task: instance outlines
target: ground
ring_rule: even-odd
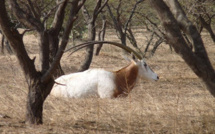
[[[25,121],[27,86],[22,71],[15,56],[6,53],[0,55],[0,133],[33,133],[37,134],[56,133],[112,133],[153,133],[200,134],[204,133],[209,134],[215,133],[215,98],[209,93],[204,84],[192,71],[178,55],[170,50],[168,45],[162,44],[158,49],[153,57],[145,59],[149,65],[159,76],[161,80],[154,82],[140,80],[127,98],[107,99],[92,98],[84,99],[74,99],[56,98],[50,95],[45,102],[43,115],[44,121],[44,125],[34,126],[28,126],[23,122]],[[113,47],[105,46],[102,50],[100,55],[94,57],[91,68],[104,68],[108,70],[117,70],[126,65],[130,62],[123,59],[122,51]],[[79,68],[84,56],[84,51],[81,51],[69,56],[69,52],[65,54],[61,62],[63,69],[67,74],[75,71]],[[38,60],[38,48],[36,38],[32,33],[24,37],[26,48],[31,57],[36,56]],[[204,33],[202,36],[212,64],[215,68],[215,45],[208,34]],[[138,43],[144,49],[147,38],[144,33],[136,33]],[[109,30],[106,40],[114,41],[118,41],[116,36]],[[38,61],[35,62],[38,68]]]

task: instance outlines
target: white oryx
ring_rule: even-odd
[[[142,79],[157,81],[159,78],[157,74],[153,72],[143,59],[131,59],[131,63],[127,66],[117,71],[113,72],[107,71],[103,69],[90,69],[83,72],[79,72],[61,76],[54,81],[56,81],[51,92],[51,95],[59,97],[78,98],[85,98],[91,96],[98,96],[101,98],[115,98],[119,96],[127,96],[130,91],[132,90],[136,83],[139,78],[144,78]],[[137,57],[141,57],[139,56],[135,53]]]

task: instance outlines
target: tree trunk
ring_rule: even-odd
[[[174,17],[168,6],[162,1],[164,0],[151,0],[151,2],[153,6],[156,10],[163,25],[166,31],[166,38],[168,42],[172,45],[176,53],[180,54],[181,56],[184,60],[197,76],[203,80],[211,94],[215,97],[215,72],[210,62],[205,49],[201,38],[197,30],[190,22],[187,18],[182,10],[182,9],[177,1],[173,0],[169,0],[168,2],[170,2],[170,6],[174,12],[176,16],[176,20]],[[180,31],[180,28],[188,34],[190,35],[193,40],[194,47],[196,52],[192,52],[191,48],[189,48]]]
[[[96,50],[95,55],[98,56],[100,52],[103,45],[103,43],[99,43],[96,48]],[[101,33],[102,35],[102,31],[100,31],[98,35],[98,41],[104,41],[104,39],[105,38],[101,37],[102,36]]]
[[[18,30],[11,27],[10,20],[8,16],[8,12],[6,11],[6,7],[5,0],[0,0],[0,27],[3,33],[8,40],[17,58],[22,69],[29,87],[28,96],[27,100],[26,123],[33,124],[40,124],[43,122],[42,120],[43,104],[46,98],[50,92],[54,83],[53,76],[56,68],[59,63],[68,42],[69,35],[72,28],[73,24],[77,17],[78,12],[82,6],[85,2],[85,0],[74,0],[71,2],[69,19],[67,20],[66,27],[61,44],[57,53],[50,67],[49,51],[50,53],[49,44],[49,36],[48,32],[44,27],[43,22],[41,22],[40,18],[36,18],[27,12],[23,11],[15,0],[9,0],[9,6],[12,10],[11,12],[16,16],[21,23],[29,28],[34,29],[38,32],[39,38],[40,51],[41,71],[37,71],[34,62],[35,59],[31,59],[28,54],[25,48],[23,40],[23,35],[19,34]],[[65,5],[69,0],[65,0],[64,3]],[[61,18],[58,15],[57,18]]]
[[[104,41],[106,30],[106,22],[107,24],[106,20],[106,16],[104,14],[102,17],[102,23],[103,21],[102,27],[98,35],[99,41]],[[101,42],[100,44],[97,45],[99,46],[97,46],[95,55],[98,56],[103,45]]]
[[[37,73],[35,77],[29,83],[28,81],[29,90],[27,98],[27,103],[26,120],[26,124],[42,124],[43,122],[42,118],[43,108],[43,104],[46,98],[50,92],[54,83],[54,80],[50,80],[49,82],[45,84],[46,83],[41,83],[40,79],[41,77],[39,73]]]
[[[27,99],[27,103],[26,120],[26,124],[41,124],[43,123],[42,118],[43,120],[42,116],[43,108],[44,98],[42,96],[43,93],[41,92],[43,89],[41,87],[42,84],[40,83],[39,78],[38,80],[34,80],[34,81],[30,83],[29,88]]]
[[[46,32],[44,28],[43,30],[38,32],[38,41],[40,48],[39,54],[41,66],[40,68],[42,73],[44,73],[48,70],[49,66],[49,51],[50,53],[49,46],[49,37],[47,31]]]
[[[7,38],[6,40],[5,37],[2,33],[2,39],[1,44],[2,48],[1,53],[4,54],[5,49],[4,51],[5,47],[6,47],[8,53],[10,54],[14,53],[13,52],[10,46],[8,40],[7,42]]]
[[[92,14],[92,15],[91,17],[86,7],[84,5],[82,8],[82,13],[88,25],[88,41],[94,41],[95,39],[96,33],[96,29],[95,22],[97,18],[98,15],[104,7],[106,5],[107,1],[107,0],[102,4],[104,5],[101,5],[102,1],[103,0],[97,0],[97,3]],[[89,69],[90,65],[92,61],[94,49],[94,45],[87,47],[86,51],[87,53],[85,57],[84,61],[81,66],[79,70],[79,71],[83,71]]]
[[[7,39],[5,43],[6,44],[6,48],[9,54],[13,54],[13,52]]]
[[[68,1],[64,1],[62,4],[60,4],[55,14],[54,19],[52,23],[52,27],[48,30],[49,44],[50,53],[49,54],[49,64],[51,65],[54,60],[55,57],[59,48],[59,39],[60,31],[61,31],[64,20],[65,14],[65,9],[67,5]],[[60,62],[58,66],[57,64],[56,70],[53,75],[55,76],[53,77],[58,77],[64,74],[64,73],[61,67]],[[56,3],[58,4],[63,1],[61,0],[56,1]]]
[[[2,37],[1,44],[2,48],[1,53],[4,54],[4,35],[2,33]]]
[[[50,66],[53,61],[55,57],[59,47],[59,39],[58,34],[56,35],[54,31],[49,31],[49,47],[50,51],[49,58]],[[60,77],[58,76],[64,75],[63,69],[62,68],[60,64],[59,62],[59,64],[56,69],[56,70],[53,75],[55,78]]]
[[[79,71],[83,71],[89,69],[90,65],[92,61],[94,49],[94,45],[90,46],[86,48],[86,53],[84,61],[81,66],[79,70]],[[95,27],[95,23],[94,21],[90,21],[92,22],[88,24],[88,31],[89,41],[94,41],[95,39],[96,30]]]
[[[97,2],[92,14],[92,15],[91,17],[86,7],[84,5],[82,8],[82,13],[88,25],[88,41],[94,41],[95,39],[96,33],[96,29],[95,22],[98,16],[98,15],[102,10],[105,6],[107,4],[108,0],[105,0],[103,4],[102,5],[102,0],[97,0]],[[85,59],[79,70],[79,71],[83,71],[88,69],[89,68],[92,61],[94,49],[94,45],[87,47],[86,51],[87,53],[85,57]]]

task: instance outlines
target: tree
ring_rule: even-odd
[[[176,0],[171,0],[165,1],[168,3],[169,7],[165,4],[163,0],[150,0],[151,3],[155,10],[156,10],[162,24],[165,29],[166,33],[165,35],[168,43],[174,48],[175,52],[179,54],[198,77],[201,78],[206,85],[211,94],[215,97],[215,73],[213,68],[210,62],[201,37],[195,26],[190,22],[178,1]],[[190,48],[185,40],[182,35],[181,31],[190,36],[191,39],[194,47],[194,51]]]
[[[13,53],[11,48],[7,40],[6,40],[4,35],[2,35],[1,44],[1,53],[4,54],[4,49],[6,45],[6,48],[9,54],[12,54]],[[0,33],[1,35],[1,30]]]
[[[131,27],[130,29],[132,19],[136,9],[138,5],[139,4],[145,0],[138,0],[134,5],[130,13],[130,14],[126,15],[128,16],[127,20],[122,14],[122,9],[123,7],[122,7],[123,1],[121,0],[119,0],[118,5],[115,7],[114,7],[111,2],[110,5],[108,2],[107,7],[108,11],[113,22],[114,28],[115,28],[119,38],[120,39],[122,44],[125,45],[126,45],[126,37],[128,37],[134,47],[137,47],[137,44],[132,32]],[[116,13],[115,14],[117,15],[114,15],[114,9]],[[124,24],[122,23],[125,22]]]
[[[102,0],[97,0],[96,6],[95,6],[91,16],[85,5],[82,8],[82,12],[85,20],[87,24],[88,30],[88,41],[94,41],[96,36],[96,27],[95,23],[97,18],[99,14],[105,6],[107,4],[108,0],[105,0],[103,4],[102,5]],[[85,59],[80,68],[79,71],[83,71],[88,69],[89,68],[93,57],[94,47],[95,46],[90,46],[86,49],[87,53],[85,57]]]
[[[137,11],[135,12],[138,20],[140,21],[139,23],[145,27],[147,31],[147,32],[151,33],[151,37],[150,35],[149,40],[146,45],[144,52],[144,57],[146,57],[146,53],[148,52],[149,48],[150,45],[154,45],[152,50],[151,51],[151,56],[153,56],[158,47],[164,42],[166,41],[164,35],[165,37],[165,34],[163,28],[159,26],[159,19],[154,15],[155,13],[151,10],[153,9],[149,8],[148,4],[144,4],[144,7],[142,7],[146,10],[142,11]],[[172,49],[170,45],[169,45],[171,50],[172,52]],[[153,43],[153,40],[155,40],[155,43]]]
[[[106,17],[103,13],[102,16],[102,28],[99,30],[98,35],[98,40],[100,41],[104,41],[106,30],[107,22]],[[100,45],[99,43],[96,49],[95,55],[98,56],[103,45],[101,42]]]
[[[110,2],[107,5],[108,12],[113,24],[111,24],[115,29],[120,40],[122,44],[127,45],[126,39],[127,40],[128,39],[133,47],[135,47],[145,58],[146,56],[146,52],[147,52],[150,45],[152,45],[154,40],[156,39],[155,44],[154,42],[154,47],[151,53],[154,54],[157,48],[164,40],[163,36],[164,34],[161,29],[157,26],[155,22],[152,22],[155,20],[154,17],[151,12],[152,11],[151,9],[146,6],[148,6],[146,2],[147,1],[142,0],[132,1],[131,2],[126,0],[119,0],[118,3],[114,2],[114,4]],[[147,31],[152,33],[151,34],[151,38],[150,36],[148,42],[146,45],[144,53],[140,50],[140,46],[138,46],[133,30],[139,28],[143,28],[143,26],[146,27]]]
[[[194,24],[197,28],[200,33],[202,32],[203,28],[209,33],[213,41],[215,42],[215,35],[213,31],[212,26],[214,24],[213,20],[215,16],[214,10],[215,11],[214,7],[215,5],[215,1],[213,0],[192,0],[186,1],[188,0],[183,0],[181,1],[180,1],[182,6],[188,17]]]
[[[8,41],[2,33],[0,29],[0,34],[2,34],[1,44],[2,50],[1,51],[4,55],[4,49],[6,46],[6,49],[9,54],[13,54],[12,48],[11,47]],[[10,16],[11,20],[10,22],[12,27],[15,29],[19,28],[20,27],[21,27],[20,23],[16,20]],[[28,31],[27,29],[26,31]]]
[[[57,1],[55,6],[48,12],[43,17],[42,9],[37,6],[38,1],[34,1],[28,0],[22,3],[19,3],[15,0],[9,0],[8,3],[11,7],[11,11],[16,18],[21,23],[26,27],[35,30],[38,36],[39,45],[40,49],[40,55],[41,69],[37,71],[34,64],[35,58],[33,59],[30,58],[24,46],[23,38],[23,34],[20,34],[16,29],[12,28],[6,9],[6,5],[5,0],[0,0],[0,28],[1,30],[8,40],[12,48],[18,59],[20,65],[24,73],[28,86],[27,106],[26,119],[26,123],[31,124],[42,124],[42,120],[43,104],[46,98],[50,92],[54,83],[53,76],[55,72],[66,47],[73,24],[77,17],[76,15],[86,0],[73,0],[70,2],[67,0]],[[70,11],[63,34],[61,43],[58,37],[60,30],[62,27],[65,13],[65,9],[69,3],[70,5]],[[45,23],[49,17],[55,10],[55,16],[53,20],[52,25],[49,29],[46,27]],[[48,5],[44,4],[44,9],[47,6],[51,5],[49,0]],[[60,46],[57,50],[56,45]],[[28,8],[22,8],[26,6]]]
[[[208,31],[213,41],[214,43],[215,41],[215,35],[212,29],[212,21],[213,17],[215,17],[214,9],[213,6],[215,6],[215,1],[207,0],[209,1],[203,0],[197,0],[197,2],[195,8],[193,8],[192,13],[199,21],[198,20],[200,27],[200,33],[203,28],[204,28]]]

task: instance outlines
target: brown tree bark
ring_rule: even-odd
[[[79,70],[80,71],[84,71],[88,69],[89,69],[91,63],[93,58],[94,47],[93,45],[86,48],[86,53],[85,58]],[[88,24],[88,34],[89,40],[87,41],[94,41],[95,39],[96,30],[95,27],[95,22],[92,23],[94,24],[90,23],[92,24]]]
[[[100,38],[97,40],[101,41],[104,41],[106,31],[106,27],[107,23],[105,15],[102,15],[102,27],[98,34],[98,38]],[[95,55],[98,56],[103,45],[101,42],[99,45],[98,43],[98,47],[97,45]]]
[[[52,77],[58,65],[66,47],[71,30],[77,14],[83,4],[84,4],[85,0],[79,1],[81,0],[73,0],[71,3],[71,9],[68,21],[67,22],[64,34],[63,35],[61,44],[50,66],[49,51],[50,51],[49,46],[49,35],[42,22],[38,19],[38,15],[35,11],[34,15],[28,14],[21,9],[15,0],[10,0],[9,2],[13,12],[19,21],[23,24],[28,27],[36,30],[39,36],[39,40],[41,63],[41,70],[36,70],[34,63],[34,59],[30,59],[25,48],[23,41],[23,35],[19,34],[17,30],[12,28],[10,22],[5,6],[5,0],[0,0],[0,28],[5,36],[6,36],[14,51],[17,57],[25,76],[28,86],[27,108],[26,115],[26,123],[31,124],[42,124],[43,120],[42,121],[43,104],[46,98],[50,92],[54,83],[53,77]],[[63,1],[67,3],[68,0]]]
[[[166,31],[166,38],[169,44],[171,44],[175,51],[175,52],[179,54],[198,77],[202,79],[207,86],[207,88],[214,97],[215,97],[215,73],[213,68],[210,62],[205,49],[200,35],[197,30],[188,19],[182,9],[178,1],[174,0],[170,0],[168,1],[173,12],[173,14],[172,13],[169,8],[163,1],[164,0],[150,0],[152,5],[155,9],[162,23],[162,24]],[[180,31],[180,29],[182,30],[189,35],[193,39],[194,51],[194,52],[190,49],[183,37]],[[176,18],[172,15],[174,14]]]
[[[14,53],[13,52],[10,46],[8,40],[7,42],[7,38],[6,40],[5,37],[0,30],[0,34],[2,34],[1,45],[1,53],[4,54],[5,48],[6,47],[7,52],[10,54]]]
[[[41,77],[42,82],[48,81],[48,80],[53,77],[52,76],[55,71],[55,70],[59,64],[61,58],[67,45],[69,38],[69,36],[71,32],[73,25],[74,21],[77,19],[77,15],[81,7],[82,7],[86,0],[74,0],[71,2],[72,4],[70,12],[69,18],[66,24],[64,32],[62,38],[62,42],[61,40],[60,46],[53,61],[54,62],[52,62],[50,67],[42,77],[42,79]]]
[[[5,1],[3,0],[1,1],[0,2],[0,26],[3,33],[7,38],[11,45],[16,55],[24,73],[25,73],[25,77],[29,86],[28,100],[27,107],[26,119],[26,123],[34,124],[38,124],[42,123],[42,108],[41,108],[44,101],[44,99],[39,100],[37,100],[41,98],[38,96],[43,96],[43,98],[46,98],[48,94],[44,94],[40,92],[38,94],[38,91],[45,91],[45,89],[41,89],[41,84],[37,82],[35,82],[35,80],[40,81],[38,73],[34,65],[34,60],[30,59],[25,49],[24,44],[22,39],[22,35],[20,35],[16,29],[12,29],[10,23],[7,22],[11,22],[10,21],[7,15],[7,13],[5,7]]]
[[[29,124],[42,124],[43,122],[43,105],[45,100],[49,94],[51,90],[55,80],[51,79],[46,83],[42,83],[41,80],[41,73],[37,72],[34,77],[35,78],[31,78],[30,83],[28,83],[28,88],[29,90],[27,98],[27,104],[26,119],[26,123]]]
[[[55,57],[57,52],[59,48],[59,35],[63,25],[63,21],[65,16],[65,9],[67,5],[67,2],[63,2],[65,3],[60,4],[55,14],[54,19],[52,23],[52,27],[48,30],[49,38],[49,42],[50,52],[49,56],[50,60],[50,65],[53,62],[54,58]],[[64,73],[62,69],[60,63],[57,67],[56,71],[53,75],[55,76],[53,77],[58,77],[64,74]],[[56,2],[58,4],[63,1],[61,0]]]
[[[96,29],[95,22],[99,14],[102,10],[108,1],[109,0],[105,0],[103,4],[102,5],[102,0],[97,0],[97,3],[92,14],[92,17],[90,17],[90,15],[88,11],[84,5],[82,8],[82,12],[86,22],[87,22],[88,32],[88,41],[94,41],[96,36]],[[85,58],[79,70],[79,71],[83,71],[89,69],[91,63],[93,58],[94,47],[93,45],[86,48],[86,53]]]
[[[5,38],[1,31],[0,30],[0,34],[2,34],[1,45],[1,53],[4,54],[4,40]]]

